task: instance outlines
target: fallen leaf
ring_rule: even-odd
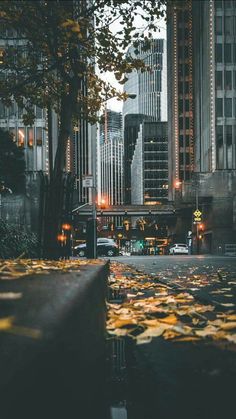
[[[114,329],[121,328],[124,326],[136,324],[137,323],[134,319],[130,318],[131,319],[120,319],[113,322],[110,328]],[[108,327],[109,329],[109,326]]]
[[[236,344],[236,334],[231,334],[233,335],[225,335],[225,339],[226,339],[230,342],[232,342]]]
[[[200,337],[192,336],[183,336],[185,337],[181,337],[174,340],[176,342],[182,342],[195,341],[199,341],[200,339]]]
[[[172,325],[176,324],[178,320],[176,316],[175,315],[171,315],[169,316],[168,316],[164,318],[159,319],[160,322],[166,323]]]
[[[29,338],[38,339],[42,337],[42,332],[41,330],[27,327],[18,325],[12,325],[12,326],[7,332],[12,334],[17,335],[23,336]]]
[[[137,341],[137,344],[139,341],[139,343],[144,340],[146,344],[146,339],[150,340],[150,338],[161,336],[166,329],[166,327],[164,326],[159,326],[157,327],[150,327],[136,337]]]
[[[12,316],[8,317],[0,318],[0,331],[5,331],[11,328],[14,320],[14,318],[15,317]]]
[[[209,336],[214,334],[219,330],[215,327],[211,326],[207,326],[205,329],[201,330],[195,330],[195,334],[198,336],[204,337]]]
[[[221,329],[226,330],[236,329],[236,322],[229,322],[227,323],[222,323],[220,327]]]
[[[7,292],[3,292],[5,293],[0,293],[0,300],[13,300],[22,298],[23,293]]]

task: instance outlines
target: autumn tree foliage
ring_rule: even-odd
[[[164,10],[165,0],[82,0],[77,1],[0,1],[0,18],[2,27],[14,29],[17,43],[9,44],[1,51],[0,70],[1,79],[0,83],[1,99],[9,107],[13,100],[24,110],[24,124],[32,125],[35,117],[33,105],[55,111],[58,116],[59,124],[58,144],[55,161],[51,163],[50,178],[50,186],[52,190],[55,182],[65,170],[65,161],[67,141],[71,138],[73,124],[82,118],[94,123],[97,119],[98,112],[105,100],[115,96],[122,100],[126,98],[126,94],[115,89],[98,75],[105,72],[112,72],[121,85],[125,82],[127,76],[134,68],[139,69],[145,67],[141,60],[126,54],[127,47],[132,43],[137,46],[141,39],[144,49],[153,35],[158,29],[157,19],[164,16]],[[145,25],[140,28],[136,27],[136,18],[139,15]],[[111,29],[115,22],[119,24],[116,32]],[[56,199],[54,194],[54,204]]]

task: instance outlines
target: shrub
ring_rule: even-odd
[[[23,258],[33,258],[38,257],[38,242],[37,237],[34,233],[28,232],[21,227],[22,226],[11,225],[0,219],[0,258],[5,259],[14,258],[18,257],[22,255]]]

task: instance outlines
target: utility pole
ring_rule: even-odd
[[[96,195],[95,176],[93,175],[88,175],[83,177],[83,187],[90,188],[92,192],[92,217],[88,220],[87,225],[87,238],[86,242],[87,250],[87,257],[92,259],[96,259],[97,257],[97,218],[96,199]]]
[[[199,254],[199,235],[198,222],[196,222],[196,238],[197,250],[197,254]],[[196,183],[196,210],[198,210],[198,186]]]

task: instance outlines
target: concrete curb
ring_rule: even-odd
[[[100,379],[100,368],[104,367],[105,355],[105,333],[107,281],[109,269],[109,262],[96,264],[91,264],[80,267],[80,272],[74,273],[59,273],[27,277],[11,281],[1,281],[0,286],[0,292],[22,292],[23,296],[21,300],[1,302],[2,309],[1,317],[13,315],[17,326],[28,328],[27,330],[39,330],[43,333],[40,339],[24,336],[24,329],[19,329],[20,334],[0,333],[0,385],[1,419],[12,419],[17,417],[32,418],[71,418],[76,407],[83,409],[82,400],[87,400],[87,394],[92,392],[93,385]]]

